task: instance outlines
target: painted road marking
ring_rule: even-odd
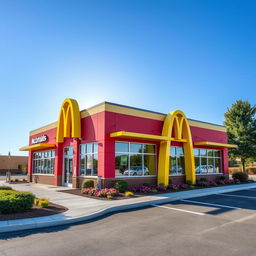
[[[186,200],[182,200],[180,201],[192,203],[205,205],[218,207],[225,208],[236,209],[240,209],[242,208],[230,206],[218,204],[208,203],[198,201]]]
[[[237,195],[229,194],[216,194],[218,195],[225,196],[236,197],[243,198],[256,199],[256,197],[248,196]]]
[[[179,211],[193,214],[200,215],[205,215],[207,214],[203,213],[192,211],[182,209],[170,207],[164,206],[153,204],[152,205],[152,206],[157,207],[164,208],[166,209]]]

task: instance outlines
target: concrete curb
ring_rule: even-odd
[[[0,221],[0,233],[6,233],[10,232],[28,230],[41,228],[58,226],[71,224],[76,223],[83,221],[89,221],[108,214],[122,211],[135,209],[150,206],[153,204],[161,204],[168,203],[174,201],[186,199],[190,199],[196,197],[204,196],[223,193],[232,192],[247,189],[256,188],[256,183],[250,183],[252,184],[231,185],[227,187],[220,187],[208,188],[197,190],[191,190],[190,196],[189,194],[183,192],[189,192],[187,191],[172,193],[160,194],[155,197],[165,197],[167,198],[156,199],[148,201],[135,203],[105,208],[88,215],[82,215],[74,217],[66,217],[61,214],[54,215],[45,217],[31,218],[19,220],[4,221]]]

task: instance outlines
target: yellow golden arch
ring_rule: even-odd
[[[70,138],[68,137],[76,138],[80,138],[81,136],[81,123],[80,112],[78,104],[76,100],[69,98],[67,98],[63,101],[59,115],[58,123],[57,132],[56,142],[60,143],[64,141],[64,138]]]
[[[185,169],[186,181],[190,180],[193,184],[196,182],[195,167],[193,148],[192,138],[189,124],[187,119],[184,113],[179,110],[171,112],[166,116],[163,127],[161,135],[172,139],[170,140],[160,142],[159,162],[158,167],[158,184],[164,183],[163,184],[168,186],[169,182],[170,158],[170,152],[171,140],[181,142],[183,143],[184,156],[185,162]],[[171,136],[174,135],[174,137]]]

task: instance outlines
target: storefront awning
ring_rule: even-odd
[[[227,148],[237,148],[238,146],[234,144],[216,143],[218,142],[201,141],[203,142],[195,142],[194,145],[197,146],[208,146],[212,147]]]
[[[54,148],[55,146],[55,144],[39,143],[37,144],[36,144],[28,146],[23,147],[18,150],[22,151],[26,151],[37,150],[49,148]]]
[[[186,142],[186,140],[184,139],[176,140],[175,138],[164,136],[155,135],[139,133],[127,132],[123,131],[119,131],[110,134],[110,137],[120,138],[131,139],[147,140],[158,141],[171,141]]]

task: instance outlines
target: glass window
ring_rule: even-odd
[[[142,145],[140,144],[134,143],[130,143],[130,152],[135,153],[142,153]]]
[[[123,153],[121,152],[127,152],[128,154],[129,150],[129,144],[128,143],[118,142],[115,144],[116,148],[116,152],[121,153],[119,152]]]
[[[176,157],[176,147],[171,147],[170,151],[171,157]]]
[[[129,175],[132,176],[143,176],[143,171],[142,158],[142,154],[133,154],[131,155],[130,156],[130,170]]]
[[[184,174],[185,166],[184,156],[183,147],[175,146],[171,146],[170,151],[170,162],[169,169],[170,167],[169,174],[172,175],[179,175]]]
[[[200,155],[203,156],[207,156],[207,150],[205,149],[200,149]]]
[[[222,171],[222,167],[221,169],[222,163],[221,152],[220,150],[206,149],[194,149],[195,159],[195,167],[196,173],[218,173]],[[197,153],[200,152],[200,154]]]
[[[128,163],[129,155],[127,154],[116,153],[115,160],[115,175],[118,176],[123,176],[126,171],[126,173],[128,172],[129,174],[128,169]]]
[[[98,143],[88,143],[86,144],[81,144],[80,147],[80,176],[97,176],[98,170]]]
[[[195,156],[199,156],[200,154],[200,153],[199,149],[195,148],[194,149],[194,154]]]
[[[128,143],[116,142],[115,165],[115,176],[135,176],[156,175],[156,150],[155,145],[150,144],[132,143]]]
[[[33,155],[33,174],[53,174],[54,172],[55,153],[54,149],[50,151],[36,152]]]
[[[155,154],[155,145],[146,144],[142,144],[143,149],[143,153],[150,154]]]

